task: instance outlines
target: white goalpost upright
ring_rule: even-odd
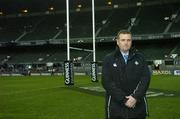
[[[97,69],[96,54],[96,49],[95,45],[96,47],[95,40],[96,42],[95,33],[95,9],[94,5],[95,7],[94,0],[92,0],[92,28],[93,42],[93,61],[91,63],[91,78],[92,82],[97,82],[98,81],[97,76]]]
[[[67,59],[68,60],[64,61],[64,79],[65,85],[74,85],[74,76],[73,67],[73,63],[70,59],[70,38],[69,23],[69,0],[66,0],[66,20],[67,24],[66,22],[67,34]]]
[[[92,28],[93,42],[93,62],[96,62],[96,54],[95,41],[95,11],[94,4],[94,0],[92,0]]]
[[[69,24],[69,0],[66,0],[66,21],[67,35],[67,59],[69,62],[70,58],[70,47],[69,49],[70,45],[70,37]]]

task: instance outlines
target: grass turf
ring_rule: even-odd
[[[78,87],[87,86],[101,86],[100,82],[96,83],[92,83],[89,77],[85,76],[75,76],[75,86],[65,86],[64,84],[63,77],[59,76],[32,76],[30,77],[0,77],[0,119],[104,119],[104,98],[103,94],[95,93],[97,94],[89,93],[84,91],[77,90]],[[172,92],[176,92],[175,96],[171,97],[164,97],[166,96],[148,98],[150,115],[147,119],[179,119],[180,115],[180,102],[179,104],[180,98],[180,76],[157,75],[159,76],[153,76],[151,81],[150,88],[155,89],[164,90]]]

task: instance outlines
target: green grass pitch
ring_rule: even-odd
[[[31,76],[29,77],[0,77],[0,119],[104,119],[104,92],[101,91],[103,90],[97,91],[101,87],[101,83],[92,83],[89,77],[85,76],[75,76],[75,86],[64,86],[64,80],[62,76]],[[151,81],[150,88],[150,95],[152,92],[156,92],[157,96],[148,97],[150,115],[147,119],[180,119],[180,76],[159,75],[157,76],[153,76]],[[87,90],[92,87],[95,87],[96,90]]]

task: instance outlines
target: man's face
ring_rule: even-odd
[[[117,44],[118,46],[122,52],[128,52],[131,47],[132,43],[132,41],[131,34],[120,34],[117,40]]]

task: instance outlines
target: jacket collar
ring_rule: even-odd
[[[136,49],[133,47],[131,47],[131,50],[130,48],[129,53],[128,60],[132,59],[136,54],[137,53],[137,49]],[[114,56],[116,58],[122,57],[122,55],[119,49],[119,47],[116,47],[115,53]]]

